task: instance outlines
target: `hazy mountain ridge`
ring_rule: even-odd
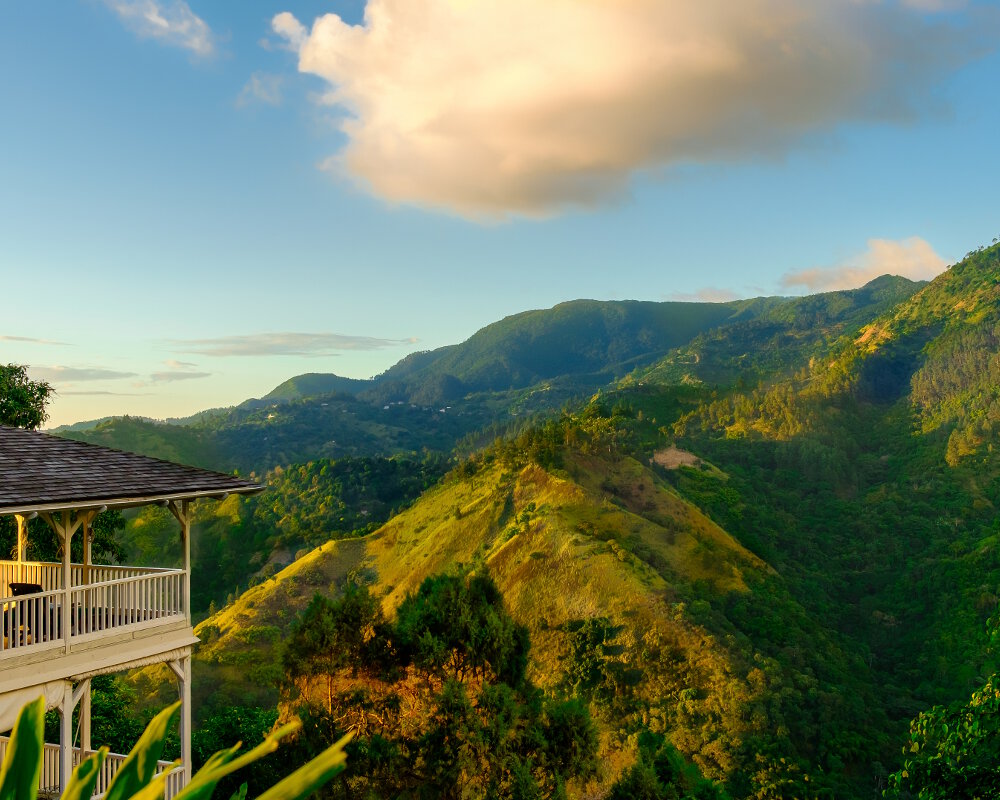
[[[748,342],[767,345],[802,334],[804,324],[792,309],[806,309],[810,303],[839,308],[825,313],[839,325],[873,319],[882,309],[887,296],[904,295],[915,284],[886,277],[860,290],[805,298],[760,298],[722,303],[700,303],[579,300],[561,304],[551,309],[525,312],[486,326],[464,343],[410,356],[369,382],[316,372],[291,378],[260,399],[248,400],[234,408],[210,410],[169,426],[135,418],[115,418],[84,429],[59,431],[62,435],[220,470],[258,471],[316,459],[417,452],[427,448],[449,453],[460,440],[492,425],[499,434],[522,426],[526,416],[551,414],[568,403],[579,402],[641,365],[656,361],[674,347],[673,366],[653,366],[642,379],[672,381],[701,342],[715,342],[723,351],[716,360],[733,361],[734,332],[768,330],[767,338],[756,334]],[[734,378],[734,368],[724,367],[717,377]]]

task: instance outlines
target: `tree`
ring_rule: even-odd
[[[27,367],[20,365],[9,364],[0,366],[0,424],[34,430],[41,426],[48,417],[46,406],[49,398],[53,391],[51,385],[43,381],[32,381],[27,375]]]
[[[968,702],[947,707],[938,706],[921,713],[910,725],[910,740],[903,748],[904,764],[902,769],[890,776],[886,796],[892,798],[918,798],[922,800],[957,800],[1000,797],[1000,674],[993,674]]]

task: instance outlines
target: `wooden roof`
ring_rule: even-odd
[[[192,499],[234,493],[254,493],[263,489],[259,485],[236,477],[41,433],[0,425],[0,515],[66,509],[136,506],[166,500]]]

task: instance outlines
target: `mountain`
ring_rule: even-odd
[[[697,359],[702,380],[729,380],[748,370],[747,348],[766,348],[790,360],[794,341],[799,348],[854,324],[870,321],[894,301],[918,289],[916,283],[885,277],[859,290],[802,298],[761,298],[723,303],[696,303],[581,300],[515,315],[485,327],[461,344],[409,356],[370,382],[326,374],[306,374],[289,379],[264,396],[231,409],[213,410],[169,426],[133,418],[116,418],[85,429],[61,431],[66,436],[214,469],[263,472],[274,467],[320,459],[416,453],[426,449],[449,453],[460,444],[466,452],[569,405],[578,405],[632,370],[651,364],[648,380],[673,379],[690,371],[686,365]]]
[[[373,381],[347,378],[332,374],[316,373],[306,373],[289,379],[276,387],[261,398],[261,402],[274,401],[288,401],[330,394],[341,394],[356,395],[373,385]]]
[[[408,357],[378,377],[373,397],[437,403],[459,399],[469,392],[500,391],[523,388],[563,376],[594,376],[598,385],[625,374],[635,366],[685,342],[701,332],[721,324],[753,301],[730,303],[700,303],[579,300],[560,304],[551,309],[522,312],[487,326],[462,344]]]
[[[727,385],[740,381],[745,385],[799,368],[816,349],[846,333],[854,331],[909,298],[925,284],[886,274],[858,289],[837,291],[793,298],[763,299],[747,313],[737,315],[726,324],[701,333],[646,368],[638,369],[627,378],[628,383],[648,382],[666,384],[690,381]]]
[[[559,416],[536,422],[478,452],[372,534],[327,542],[247,591],[204,623],[198,669],[207,682],[206,713],[218,702],[277,702],[281,668],[274,654],[313,591],[336,595],[349,577],[369,583],[390,615],[425,576],[466,569],[487,571],[496,578],[512,614],[531,630],[533,678],[548,691],[566,691],[565,675],[583,657],[599,677],[599,687],[584,695],[598,724],[606,773],[591,793],[600,796],[650,736],[663,736],[734,798],[875,797],[899,763],[910,720],[922,709],[966,698],[998,665],[985,625],[1000,606],[1000,453],[993,434],[1000,414],[1000,246],[974,252],[926,286],[885,277],[855,291],[749,301],[718,324],[673,347]],[[581,652],[578,630],[597,637]],[[434,367],[428,354],[411,374]]]
[[[515,619],[529,627],[532,643],[530,672],[541,686],[556,692],[572,664],[565,656],[581,626],[599,620],[603,676],[592,705],[601,731],[605,788],[635,755],[635,733],[644,727],[671,732],[671,740],[708,776],[736,786],[752,786],[760,769],[803,786],[798,764],[826,747],[837,750],[836,737],[813,726],[814,714],[850,721],[854,735],[870,719],[864,686],[850,676],[862,663],[809,620],[772,569],[680,495],[650,466],[608,446],[603,424],[595,416],[550,428],[551,442],[532,436],[468,464],[373,534],[363,538],[326,543],[247,592],[200,625],[196,688],[204,714],[234,703],[273,704],[279,700],[280,646],[291,620],[317,591],[328,592],[352,575],[365,577],[389,614],[427,577],[467,564],[494,576]],[[555,445],[555,429],[576,437],[578,446]],[[772,640],[758,646],[749,637],[750,630],[767,630]],[[558,462],[543,466],[527,453],[547,451]],[[144,692],[158,685],[149,675],[138,682]],[[724,482],[727,477],[707,464],[702,467]],[[840,697],[835,690],[847,684],[855,691]],[[823,700],[805,698],[810,684]],[[747,757],[760,751],[762,762]],[[817,773],[812,780],[831,782]]]

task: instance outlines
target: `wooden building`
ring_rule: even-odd
[[[0,642],[0,732],[9,730],[21,705],[42,695],[61,714],[60,743],[46,745],[41,789],[52,791],[65,785],[73,767],[102,744],[90,740],[90,678],[156,663],[166,663],[176,678],[181,705],[181,767],[171,779],[171,794],[191,778],[191,652],[196,643],[191,620],[191,505],[198,500],[259,492],[262,487],[239,478],[17,428],[0,426],[0,515],[15,518],[18,544],[8,560],[0,560],[0,602],[4,633]],[[132,508],[147,505],[166,506],[177,520],[183,556],[179,569],[96,565],[91,558],[91,526],[96,516],[106,509]],[[44,563],[25,560],[31,518],[42,518],[61,542],[62,562]],[[124,756],[109,756],[99,788],[101,794]],[[73,712],[79,706],[78,741],[74,741]],[[76,564],[70,557],[74,549],[83,555]],[[7,742],[0,736],[0,758]]]

